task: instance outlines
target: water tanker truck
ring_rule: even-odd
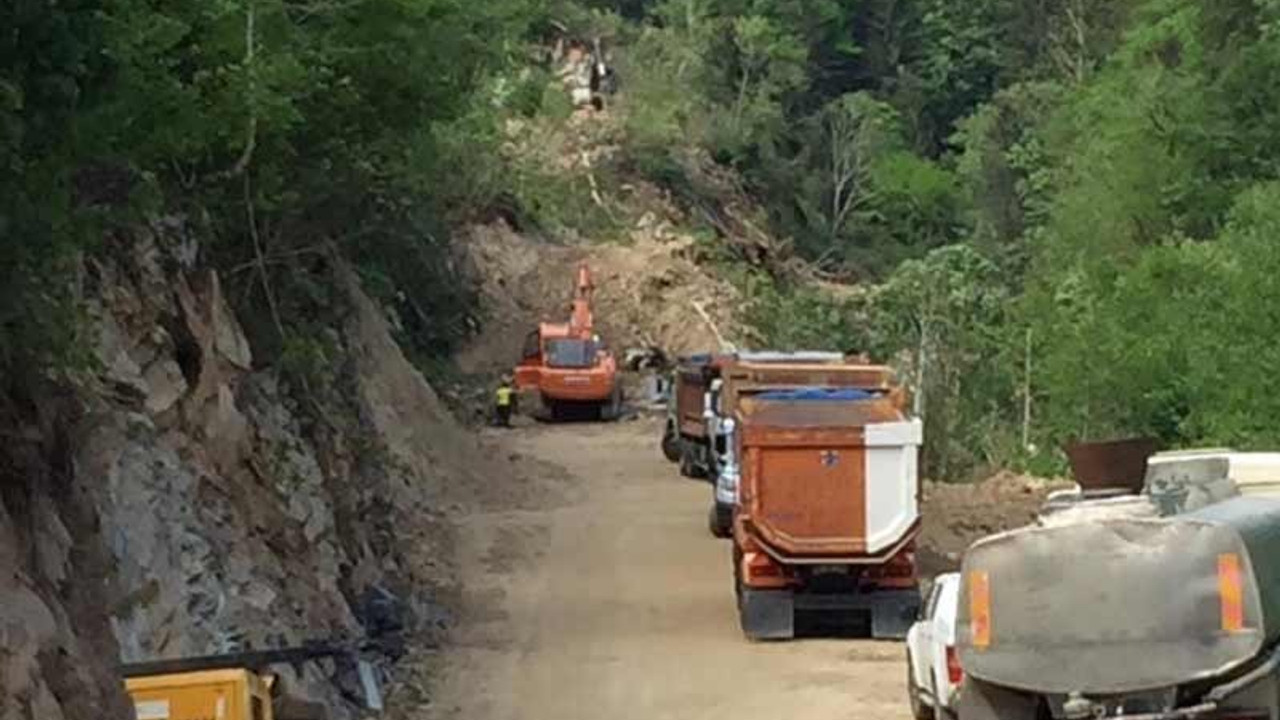
[[[906,416],[903,392],[894,386],[890,369],[878,366],[792,366],[756,367],[739,365],[733,382],[735,417],[732,434],[740,474],[733,516],[734,568],[742,630],[749,639],[786,639],[794,636],[796,611],[817,611],[865,618],[874,637],[904,637],[920,605],[913,543],[920,527],[917,461],[922,432],[919,420]],[[748,393],[757,386],[782,382],[813,384]]]
[[[970,548],[963,562],[957,633],[960,660],[966,676],[958,707],[960,720],[1081,720],[1103,718],[1134,720],[1280,720],[1280,513],[1280,495],[1242,491],[1246,493],[1171,516],[1149,512],[1089,518],[1079,522],[1047,522],[983,539]],[[1161,474],[1153,463],[1147,483]]]

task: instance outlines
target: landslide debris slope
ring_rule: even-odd
[[[599,227],[584,227],[585,221],[560,227],[519,226],[503,219],[471,226],[460,246],[464,264],[472,270],[482,303],[482,322],[475,337],[456,358],[458,369],[467,374],[491,374],[507,368],[518,358],[524,337],[541,321],[560,321],[567,317],[576,266],[583,261],[591,266],[596,287],[595,318],[604,336],[615,348],[657,347],[672,355],[714,349],[723,344],[743,344],[750,336],[741,316],[745,301],[738,287],[727,281],[709,260],[704,242],[709,229],[669,192],[629,169],[625,159],[624,106],[602,111],[580,110],[564,122],[510,123],[505,149],[510,163],[553,173],[564,180],[564,193],[581,195],[579,204],[598,217]]]

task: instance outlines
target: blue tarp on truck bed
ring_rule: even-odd
[[[825,401],[842,401],[846,402],[868,400],[878,397],[876,393],[854,388],[833,388],[814,387],[800,389],[768,391],[755,396],[763,400]]]

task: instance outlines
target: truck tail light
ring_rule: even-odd
[[[887,576],[900,578],[907,577],[914,578],[916,573],[914,546],[908,546],[892,558],[886,565],[884,569]]]
[[[963,679],[963,670],[960,664],[957,651],[954,646],[946,646],[946,664],[949,682],[954,686],[959,685]]]
[[[970,630],[972,647],[983,651],[991,646],[991,603],[990,582],[988,572],[974,571],[969,574]]]
[[[784,576],[783,569],[770,558],[767,554],[759,552],[749,552],[744,554],[744,568],[746,576],[751,579],[762,578],[778,578]]]
[[[1235,553],[1225,553],[1218,556],[1218,580],[1221,609],[1221,627],[1224,632],[1238,632],[1244,630],[1244,611],[1243,592],[1240,557]]]

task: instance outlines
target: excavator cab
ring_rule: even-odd
[[[544,344],[544,354],[547,366],[555,368],[571,368],[575,369],[590,368],[598,364],[600,347],[597,339],[570,338],[550,338]]]

